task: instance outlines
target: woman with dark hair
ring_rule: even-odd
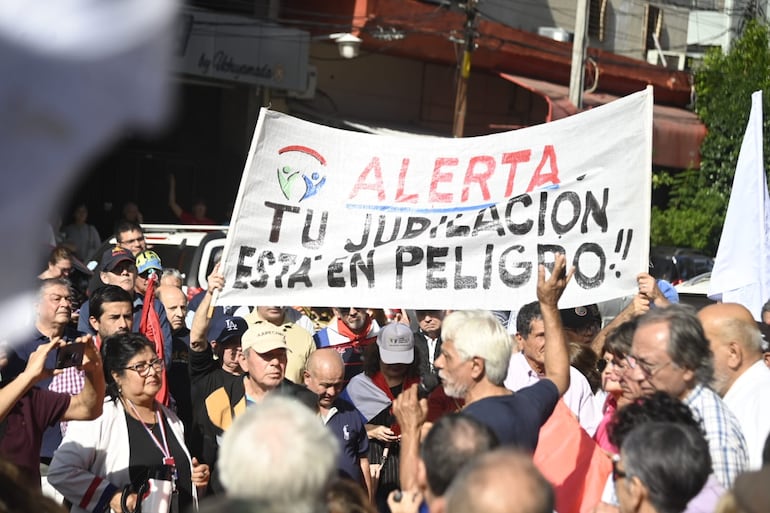
[[[413,335],[409,327],[398,322],[392,322],[380,330],[376,343],[367,347],[364,356],[364,372],[355,376],[351,379],[342,395],[358,409],[366,420],[366,428],[369,441],[369,459],[372,472],[372,485],[379,511],[387,511],[387,497],[391,490],[400,488],[399,479],[399,449],[400,431],[392,411],[392,402],[402,391],[419,382],[419,368],[415,360]]]
[[[636,326],[635,318],[621,324],[608,334],[602,349],[603,356],[598,362],[597,370],[601,371],[601,387],[607,393],[602,409],[603,417],[598,426],[594,438],[601,448],[613,454],[618,454],[618,449],[610,440],[607,429],[617,409],[633,402],[641,396],[640,386],[624,373],[627,368],[626,357],[631,351],[632,340]],[[620,379],[622,375],[629,379]]]
[[[159,485],[160,491],[150,486],[150,494],[141,501],[144,507],[151,501],[158,501],[164,505],[152,511],[174,511],[171,506],[175,502],[176,511],[186,511],[190,506],[197,507],[197,494],[207,486],[209,475],[208,465],[198,463],[195,458],[191,459],[184,440],[182,423],[176,415],[155,400],[164,367],[154,350],[154,345],[143,335],[136,333],[122,333],[103,340],[102,353],[107,392],[102,416],[92,421],[70,423],[65,437],[51,463],[48,476],[49,481],[72,505],[72,512],[99,511],[137,511],[137,497],[148,489],[148,483]]]

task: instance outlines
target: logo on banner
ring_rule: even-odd
[[[293,166],[286,165],[277,170],[279,185],[284,196],[288,200],[293,200],[300,202],[317,194],[326,183],[326,175],[317,170],[305,171],[298,169]],[[311,158],[306,161],[312,166],[326,166],[326,159],[319,153],[313,149],[305,146],[295,145],[291,145],[280,149],[277,154],[281,155],[288,154],[293,157],[297,154],[309,155]],[[302,162],[302,157],[292,159]]]

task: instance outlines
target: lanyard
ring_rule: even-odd
[[[173,459],[171,455],[167,441],[164,423],[162,421],[159,410],[155,412],[156,418],[161,432],[162,444],[161,443],[152,431],[142,419],[134,405],[133,402],[127,399],[127,402],[155,444],[164,456],[164,464],[169,464]]]

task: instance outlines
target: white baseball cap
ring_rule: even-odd
[[[410,328],[404,324],[397,322],[393,322],[383,327],[378,334],[377,341],[381,361],[387,364],[411,364],[414,360],[414,341],[413,334]]]

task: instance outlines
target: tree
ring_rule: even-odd
[[[670,187],[669,203],[666,209],[653,208],[651,238],[654,245],[688,246],[715,252],[718,245],[731,188],[736,163],[751,106],[751,93],[760,89],[764,91],[763,99],[765,116],[764,121],[765,169],[770,170],[770,124],[768,120],[770,101],[770,33],[767,26],[756,20],[749,20],[742,35],[733,42],[732,50],[725,54],[720,47],[707,52],[702,65],[695,71],[696,112],[707,127],[708,132],[701,146],[701,170],[687,170],[675,175],[665,172],[656,177],[655,185]]]

